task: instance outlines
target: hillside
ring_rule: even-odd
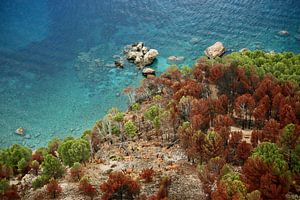
[[[299,67],[299,55],[289,54],[275,54],[280,60],[265,61],[258,65],[254,55],[259,54],[259,60],[268,56],[263,52],[248,52],[244,53],[234,53],[224,57],[210,60],[204,57],[200,58],[192,68],[171,66],[159,78],[151,75],[144,79],[139,88],[127,88],[123,91],[129,96],[130,106],[125,113],[113,108],[89,130],[84,131],[81,138],[52,139],[47,147],[38,149],[32,154],[31,150],[17,145],[0,151],[1,177],[0,191],[3,199],[17,198],[17,193],[24,199],[46,199],[52,197],[59,199],[211,199],[219,200],[242,199],[250,200],[263,199],[299,199],[300,187],[300,99],[298,72],[292,69]],[[288,70],[273,68],[268,65],[278,66],[278,62],[283,64]],[[278,77],[278,69],[282,73]],[[288,66],[285,62],[293,63]]]

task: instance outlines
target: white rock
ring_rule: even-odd
[[[224,46],[221,42],[216,42],[215,44],[207,48],[204,52],[208,57],[213,59],[224,54],[226,50]]]
[[[144,66],[152,64],[155,59],[159,54],[157,50],[155,49],[150,49],[144,56]]]
[[[155,70],[151,68],[145,68],[142,70],[142,74],[145,76],[151,75],[155,75]]]

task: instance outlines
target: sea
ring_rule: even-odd
[[[135,0],[0,0],[0,148],[5,148],[14,143],[22,144],[34,149],[46,145],[49,140],[54,137],[63,138],[67,136],[80,136],[84,130],[92,128],[93,124],[104,116],[111,107],[116,107],[125,112],[129,103],[126,95],[122,91],[127,87],[138,87],[143,79],[141,73],[133,64],[125,63],[124,69],[119,69],[114,66],[114,61],[123,56],[123,49],[127,45],[142,41],[148,47],[156,49],[160,52],[156,61],[150,66],[161,74],[170,64],[176,64],[180,67],[187,65],[191,67],[199,57],[204,55],[203,50],[217,41],[221,41],[225,46],[228,53],[245,48],[252,50],[258,49],[279,52],[288,51],[300,53],[300,0]],[[168,56],[180,56],[185,58],[179,62],[173,63],[168,60]],[[25,131],[22,136],[15,133],[18,127],[23,127]],[[280,35],[279,31],[288,31],[288,35]]]

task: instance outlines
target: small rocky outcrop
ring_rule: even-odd
[[[142,71],[142,75],[147,77],[149,75],[155,75],[155,70],[151,68],[144,68]]]
[[[26,130],[22,127],[20,127],[16,129],[15,133],[19,135],[23,135],[25,131]]]
[[[133,62],[137,67],[142,69],[144,67],[148,65],[151,65],[159,54],[157,50],[155,49],[149,49],[148,47],[144,46],[144,42],[140,42],[135,44],[129,45],[125,48],[124,53],[128,61]]]
[[[209,47],[204,51],[205,55],[211,59],[215,59],[214,58],[222,56],[225,52],[226,50],[224,46],[221,42],[216,42],[216,43]]]

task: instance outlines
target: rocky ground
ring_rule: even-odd
[[[169,148],[166,146],[162,146],[159,140],[146,141],[141,139],[134,141],[128,141],[121,145],[121,143],[117,143],[110,145],[105,143],[100,151],[96,155],[94,160],[85,166],[85,175],[89,177],[93,185],[95,185],[98,191],[98,195],[95,199],[101,199],[101,192],[99,188],[99,185],[108,179],[109,172],[122,171],[140,182],[141,188],[141,194],[145,194],[148,196],[155,194],[159,187],[159,183],[162,178],[167,176],[171,178],[171,185],[169,189],[169,199],[176,200],[186,199],[195,200],[207,199],[202,189],[201,184],[194,166],[187,162],[187,159],[183,152],[177,144]],[[67,200],[78,199],[76,200],[90,199],[89,197],[85,196],[78,191],[78,182],[74,182],[67,173],[66,177],[59,181],[62,188],[62,192],[57,199]],[[22,199],[50,199],[50,196],[45,195],[46,191],[45,187],[37,190],[30,189],[24,195]],[[155,175],[153,181],[149,183],[146,183],[139,178],[139,173],[146,168],[153,168]]]

